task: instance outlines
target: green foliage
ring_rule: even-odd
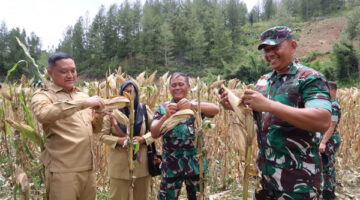
[[[348,36],[350,40],[359,39],[360,39],[360,9],[358,8],[357,10],[356,8],[348,18],[348,22],[346,27],[346,31],[347,35]]]
[[[305,65],[313,68],[325,75],[325,77],[329,80],[337,80],[337,75],[336,77],[337,72],[336,63],[335,59],[336,59],[335,55],[328,52],[327,53],[323,53],[316,51],[309,53],[309,55],[305,58],[300,61]]]
[[[156,70],[160,73],[181,71],[192,76],[207,77],[207,81],[214,80],[219,74],[223,78],[239,78],[248,83],[254,82],[261,73],[269,70],[255,47],[259,40],[259,33],[270,26],[285,25],[295,28],[303,25],[303,20],[309,20],[337,13],[342,10],[360,5],[359,0],[267,0],[259,1],[249,13],[245,3],[240,0],[187,0],[183,1],[171,0],[149,0],[143,5],[138,1],[131,3],[127,1],[119,5],[113,4],[108,8],[100,7],[92,22],[86,17],[79,17],[75,23],[67,28],[59,45],[55,50],[67,52],[73,56],[76,62],[78,73],[88,78],[102,78],[109,69],[112,73],[120,64],[124,71],[133,76],[145,70],[150,73]],[[38,37],[33,33],[27,36],[24,30],[14,29],[8,31],[4,22],[0,27],[0,79],[4,79],[8,70],[20,60],[29,61],[15,40],[15,35],[23,42],[36,62],[40,63],[39,71],[43,71],[47,64],[47,58],[50,53],[41,51]],[[315,60],[306,60],[305,63],[313,66],[329,77],[335,78],[335,73],[341,73],[336,64],[335,58],[316,61],[319,56],[315,56]],[[359,9],[354,9],[346,29],[348,37],[355,43],[359,38]],[[24,74],[32,78],[36,71],[31,61],[27,66],[20,63],[17,69],[13,71],[11,78],[17,78]],[[359,54],[355,44],[354,55]]]
[[[6,26],[5,22],[0,24],[0,80],[4,79],[8,71],[12,68],[15,70],[11,71],[12,76],[8,78],[10,78],[10,80],[18,78],[23,74],[32,77],[36,74],[35,69],[31,62],[29,58],[26,57],[25,53],[22,48],[17,41],[16,37],[27,47],[35,60],[38,60],[41,54],[39,37],[32,33],[28,36],[25,31],[18,28],[14,28],[9,31]],[[25,60],[30,62],[18,62],[21,60]],[[30,63],[32,64],[26,65],[23,63]],[[13,68],[14,64],[18,67]]]
[[[337,78],[343,81],[350,80],[360,79],[360,72],[358,67],[359,63],[359,61],[356,54],[356,51],[351,43],[347,41],[341,41],[341,42],[334,45],[334,53],[336,56],[336,58]]]
[[[231,79],[236,78],[247,84],[256,82],[260,76],[271,71],[271,68],[266,64],[264,59],[262,58],[261,57],[259,52],[248,52],[246,56],[249,59],[243,60],[245,61],[238,65],[233,65],[225,64],[225,78],[227,79]]]

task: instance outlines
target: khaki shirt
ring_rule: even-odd
[[[111,178],[115,178],[128,180],[130,179],[129,175],[128,152],[128,148],[116,144],[119,138],[115,133],[115,129],[110,120],[109,115],[104,117],[103,127],[101,131],[100,141],[104,143],[109,147],[108,162],[108,173]],[[134,176],[137,178],[149,176],[147,160],[147,145],[151,144],[155,140],[151,137],[151,133],[149,132],[145,134],[145,123],[143,123],[141,128],[140,135],[145,139],[146,143],[141,145],[138,154],[138,159],[140,158],[135,166],[134,172]],[[148,120],[148,124],[151,125],[152,119],[152,114],[151,110],[147,106]]]
[[[93,130],[92,120],[93,118],[91,109],[85,106],[85,100],[88,96],[74,88],[74,90],[70,92],[66,92],[60,87],[52,83],[47,89],[42,89],[34,94],[31,101],[31,108],[37,120],[41,123],[46,136],[45,149],[40,158],[46,168],[52,172],[76,172],[94,169],[94,158],[92,134]]]

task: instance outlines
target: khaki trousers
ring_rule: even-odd
[[[110,178],[110,200],[129,200],[129,188],[131,184],[131,181],[122,179]],[[133,196],[133,200],[148,200],[149,198],[150,184],[151,177],[149,176],[145,176],[147,177],[136,178],[134,183]]]
[[[96,200],[96,176],[94,170],[88,170],[90,171],[77,172],[63,173],[59,173],[46,171],[46,178],[48,194],[50,200]]]

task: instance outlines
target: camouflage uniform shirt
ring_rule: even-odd
[[[341,109],[338,101],[336,100],[331,100],[332,110],[332,114],[331,121],[337,123],[335,127],[334,132],[330,139],[328,141],[326,146],[325,153],[331,154],[337,151],[339,148],[341,141],[340,135],[337,129],[341,116]]]
[[[271,113],[263,112],[261,115],[261,122],[262,128],[258,133],[259,152],[257,164],[269,188],[276,191],[302,193],[319,192],[321,184],[321,160],[318,148],[320,137],[318,133],[306,131],[298,128],[280,119]],[[263,76],[257,82],[256,89],[269,99],[279,102],[292,107],[301,108],[322,108],[331,111],[331,105],[329,99],[329,94],[322,74],[312,69],[295,62],[293,62],[288,66],[289,70],[284,74],[278,74],[274,71]]]
[[[163,160],[161,165],[162,177],[167,178],[177,177],[182,176],[190,176],[199,175],[199,166],[198,162],[196,158],[197,153],[197,149],[195,146],[195,125],[194,127],[195,117],[189,117],[189,118],[175,126],[174,129],[167,132],[162,135],[163,145]],[[177,103],[173,100],[165,103],[158,106],[154,114],[154,120],[159,120],[162,116],[166,114],[166,105],[170,103]]]
[[[341,141],[339,133],[337,129],[341,116],[341,111],[340,106],[337,100],[331,100],[332,110],[332,115],[331,120],[332,122],[336,122],[336,125],[333,133],[329,140],[327,141],[325,151],[324,153],[321,153],[323,165],[323,188],[321,189],[329,191],[334,194],[334,190],[336,185],[336,166],[335,168],[336,160],[335,155],[338,150],[340,146]]]

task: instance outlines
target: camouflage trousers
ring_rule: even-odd
[[[197,175],[198,176],[183,177],[163,178],[161,179],[160,188],[157,198],[159,200],[177,200],[180,194],[181,189],[183,182],[185,182],[187,194],[187,198],[190,200],[196,200],[196,194],[199,190],[199,185],[198,187],[199,181],[199,176]]]
[[[326,148],[324,153],[321,153],[322,160],[323,166],[323,178],[322,191],[326,190],[332,192],[334,192],[336,184],[336,171],[335,167],[336,159],[335,155],[337,151],[339,148],[340,144],[337,144],[327,143]]]
[[[262,187],[263,188],[255,192],[254,200],[306,200],[319,200],[320,198],[320,191],[315,191],[306,193],[290,192],[286,192],[274,190],[270,190],[265,184],[266,184],[265,179],[262,179],[260,182]]]
[[[262,190],[255,193],[255,200],[306,200],[318,200],[320,196],[320,194],[314,192],[308,193],[302,193],[288,192],[274,191],[270,192],[265,190]]]

